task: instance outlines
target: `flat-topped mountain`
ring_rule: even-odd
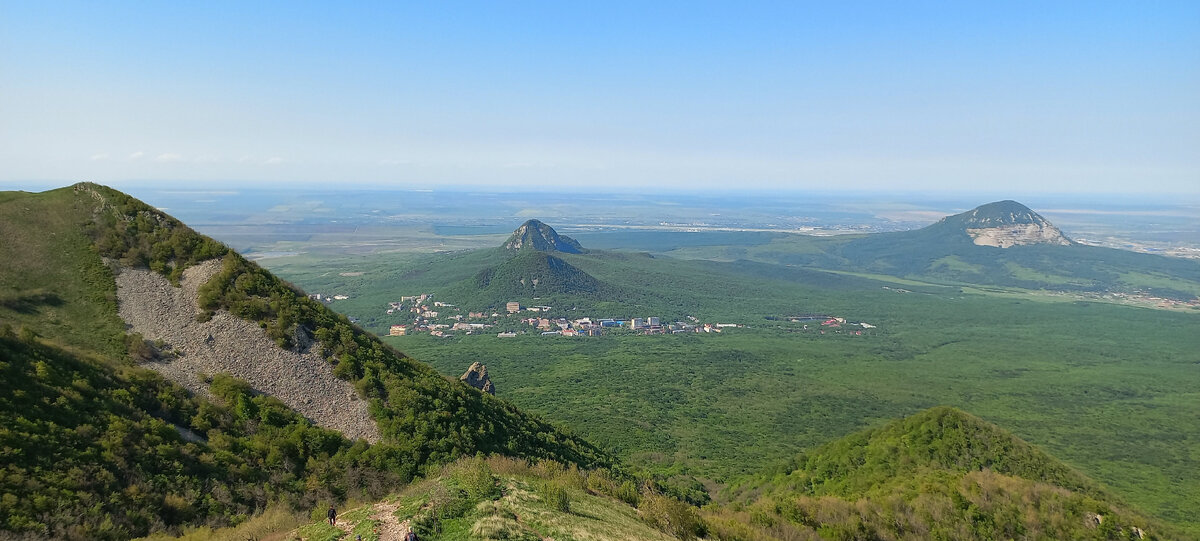
[[[576,241],[568,236],[560,235],[550,226],[535,219],[527,221],[517,228],[504,244],[503,248],[514,251],[533,250],[545,252],[560,252],[576,254],[584,253],[585,249]]]
[[[1018,245],[1043,244],[1060,245],[1064,246],[1074,244],[1061,231],[1042,216],[1020,203],[1010,200],[1004,200],[983,205],[969,211],[944,218],[929,228],[950,228],[963,231],[973,239],[974,244],[978,245],[1005,248]]]

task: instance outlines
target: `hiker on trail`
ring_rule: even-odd
[[[337,513],[335,507],[331,504],[328,510],[327,515],[328,520],[330,525],[335,525],[336,521],[336,517]]]
[[[404,541],[419,541],[417,534],[414,531],[410,530],[406,535]]]

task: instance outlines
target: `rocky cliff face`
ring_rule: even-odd
[[[584,249],[578,242],[569,237],[560,235],[550,226],[537,220],[529,220],[516,229],[503,246],[506,249],[515,251],[532,250],[552,252],[583,253]]]
[[[487,366],[475,361],[459,379],[471,386],[490,394],[495,395],[494,385],[488,377]]]
[[[971,211],[942,219],[945,224],[959,227],[968,234],[976,245],[1004,248],[1020,245],[1040,244],[1069,245],[1074,244],[1060,230],[1043,217],[1022,204],[1009,200],[986,204]]]

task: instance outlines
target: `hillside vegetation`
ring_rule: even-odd
[[[726,539],[876,539],[901,540],[950,539],[961,540],[1024,539],[1176,539],[1179,534],[1125,508],[1090,479],[994,425],[953,408],[939,407],[869,430],[858,432],[797,456],[780,473],[744,483],[730,490],[736,503],[728,507],[709,509],[705,516],[715,537]]]
[[[956,409],[940,407],[838,440],[804,453],[774,476],[761,476],[730,490],[731,504],[710,504],[699,510],[660,494],[654,482],[635,483],[602,469],[585,471],[550,462],[536,464],[500,457],[462,459],[385,499],[340,511],[336,524],[330,526],[317,508],[311,522],[288,532],[280,538],[325,541],[358,538],[370,541],[397,539],[412,529],[424,539],[450,540],[551,539],[606,540],[708,539],[726,541],[791,540],[932,540],[1057,539],[1098,540],[1183,539],[1181,535],[1117,504],[1090,480],[1001,429]],[[201,539],[200,533],[235,540],[229,532],[202,530],[185,539]]]
[[[641,495],[633,484],[616,481],[607,470],[583,471],[547,461],[533,466],[526,462],[494,457],[461,460],[394,495],[374,504],[345,511],[334,527],[323,521],[303,526],[288,536],[315,541],[355,538],[359,534],[367,541],[397,538],[392,536],[414,530],[422,539],[453,540],[517,540],[536,541],[544,539],[647,541],[665,541],[677,538],[668,520],[690,521],[690,529],[683,535],[694,537],[700,525],[696,511],[682,504],[676,509],[667,510],[663,503],[672,501],[649,491]]]
[[[90,183],[38,194],[7,194],[0,202],[0,236],[18,252],[0,265],[0,326],[4,394],[0,399],[0,454],[4,459],[0,529],[74,539],[118,539],[189,524],[226,524],[240,521],[275,500],[302,507],[318,501],[379,492],[381,486],[409,481],[426,467],[477,453],[492,453],[585,466],[606,465],[611,459],[591,445],[497,399],[440,376],[434,369],[403,356],[283,281],[169,217],[124,194]],[[144,266],[177,281],[189,264],[222,256],[223,270],[201,289],[204,308],[227,311],[258,324],[282,347],[292,347],[301,339],[314,339],[339,376],[351,382],[366,400],[384,438],[381,446],[349,441],[337,433],[316,428],[277,401],[221,374],[213,376],[211,389],[218,402],[188,396],[183,389],[129,362],[158,358],[165,348],[126,334],[116,311],[113,272],[102,258],[124,267]]]
[[[66,539],[120,539],[188,524],[220,525],[240,521],[274,501],[301,507],[354,494],[378,494],[401,478],[403,458],[393,449],[351,442],[332,431],[316,428],[271,397],[257,395],[239,381],[217,375],[211,387],[219,402],[197,399],[152,372],[94,354],[75,352],[41,342],[26,328],[18,339],[7,325],[0,329],[0,494],[0,529]]]

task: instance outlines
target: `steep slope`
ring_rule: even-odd
[[[89,183],[40,194],[7,193],[0,197],[0,235],[19,256],[0,263],[0,329],[21,339],[3,348],[6,390],[0,413],[0,453],[8,471],[0,529],[69,538],[122,538],[187,524],[220,524],[279,499],[301,505],[315,498],[337,498],[412,478],[422,467],[477,453],[494,453],[587,466],[610,460],[590,444],[399,354],[283,281],[173,219],[124,194]],[[129,362],[129,356],[161,366],[201,353],[194,339],[127,337],[118,313],[114,268],[128,278],[167,280],[195,287],[195,305],[180,315],[196,323],[251,324],[239,333],[257,332],[274,355],[308,355],[350,388],[377,426],[379,445],[355,444],[335,432],[320,430],[272,396],[264,383],[250,385],[218,373],[206,388],[215,402],[206,399],[196,371],[177,371],[181,383],[201,392],[197,397]],[[270,375],[302,388],[316,367],[293,371],[270,369]],[[304,397],[324,404],[304,414],[320,421],[319,411],[344,408],[319,392]],[[76,461],[36,446],[43,433],[52,437],[50,448],[72,448]],[[263,359],[251,357],[224,359],[261,372]],[[61,373],[52,392],[38,391],[39,379]],[[197,286],[189,269],[209,269],[211,278]],[[149,332],[170,319],[164,311],[163,322],[133,321]],[[221,487],[205,486],[205,478],[227,479]],[[42,409],[30,409],[28,397],[39,397]],[[70,376],[90,369],[96,377]],[[105,400],[88,399],[96,389]],[[82,396],[88,406],[71,407]]]
[[[781,473],[745,483],[732,490],[731,496],[740,503],[732,508],[711,513],[708,518],[720,538],[745,526],[739,509],[764,514],[764,518],[749,521],[771,536],[816,534],[836,538],[847,535],[870,538],[905,539],[951,538],[955,539],[1040,538],[1065,539],[1174,539],[1178,535],[1127,509],[1092,480],[996,426],[953,408],[937,407],[880,427],[848,436],[797,456]]]
[[[577,254],[586,252],[582,246],[572,238],[560,235],[550,226],[537,220],[528,220],[516,229],[503,246],[504,250],[517,251],[527,251],[558,252]]]
[[[276,400],[250,391],[249,387],[223,375],[212,379],[213,401],[191,396],[183,389],[152,372],[110,358],[44,343],[26,326],[18,339],[8,327],[0,327],[0,504],[0,538],[127,539],[154,531],[175,531],[185,525],[229,523],[263,508],[270,500],[303,508],[351,492],[381,493],[383,487],[402,481],[394,450],[350,442],[335,432],[315,427]]]
[[[180,287],[173,287],[165,277],[144,269],[123,269],[116,275],[119,312],[132,331],[168,350],[169,354],[142,365],[162,374],[196,394],[209,395],[208,386],[199,375],[227,373],[246,381],[255,389],[278,398],[291,408],[320,426],[336,430],[352,440],[362,438],[372,443],[380,441],[380,432],[369,414],[366,401],[361,399],[348,381],[337,378],[330,363],[313,348],[282,349],[256,324],[222,310],[207,318],[198,310],[198,288],[222,270],[220,260],[210,260],[184,270]]]

